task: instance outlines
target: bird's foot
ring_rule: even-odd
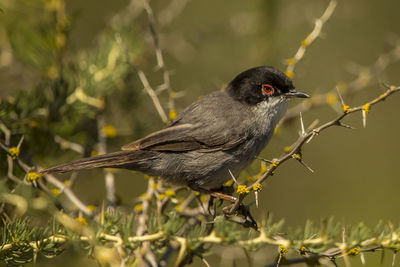
[[[245,205],[242,202],[235,211],[232,212],[232,209],[235,204],[231,204],[223,208],[223,210],[225,217],[229,219],[231,221],[240,224],[244,226],[253,228],[254,230],[258,230],[258,225],[257,223],[251,214],[249,206]]]

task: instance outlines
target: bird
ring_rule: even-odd
[[[246,70],[237,75],[224,89],[216,91],[201,98],[187,107],[168,125],[164,128],[123,146],[121,151],[85,158],[41,170],[41,174],[63,173],[95,168],[118,168],[139,171],[150,176],[158,176],[165,181],[171,184],[187,186],[195,190],[210,190],[220,187],[233,176],[238,177],[241,171],[250,165],[267,145],[273,135],[275,127],[287,110],[289,99],[294,98],[309,98],[308,94],[296,90],[291,79],[282,72],[272,66],[258,66]]]

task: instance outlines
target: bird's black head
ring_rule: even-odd
[[[280,71],[270,66],[262,66],[249,69],[241,73],[231,81],[226,90],[233,98],[241,102],[251,105],[255,105],[263,101],[267,101],[272,98],[277,97],[296,97],[305,98],[309,97],[308,95],[296,90],[290,78]]]

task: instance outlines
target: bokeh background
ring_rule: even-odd
[[[333,216],[347,224],[356,224],[361,221],[372,227],[380,221],[398,223],[400,218],[398,211],[400,181],[399,170],[400,96],[395,95],[384,102],[374,107],[367,119],[367,129],[362,128],[361,113],[348,116],[345,121],[357,129],[331,128],[303,148],[304,159],[316,172],[311,173],[294,161],[287,162],[267,181],[260,197],[260,207],[253,212],[258,215],[269,212],[277,219],[285,218],[287,228],[303,225],[308,218],[318,222],[320,218]],[[286,67],[285,60],[293,56],[301,42],[314,26],[314,21],[326,8],[328,1],[293,0],[215,1],[208,0],[196,1],[152,0],[151,4],[157,21],[156,25],[167,68],[172,72],[171,80],[173,90],[185,93],[176,102],[178,112],[201,96],[221,88],[242,70],[259,65],[272,65],[282,70]],[[146,16],[140,0],[124,1],[65,0],[65,7],[69,23],[62,49],[62,57],[47,52],[52,50],[45,38],[43,42],[37,41],[41,34],[46,37],[52,1],[0,0],[0,89],[2,102],[12,101],[19,92],[32,93],[32,102],[38,92],[46,93],[47,82],[43,82],[54,70],[62,72],[68,64],[76,64],[77,68],[90,69],[83,60],[102,61],[102,49],[113,44],[115,31],[121,32],[138,65],[143,69],[154,86],[162,84],[161,73],[154,69],[156,62]],[[339,1],[336,11],[324,27],[321,36],[309,48],[304,59],[295,68],[294,83],[298,89],[312,95],[324,93],[341,84],[354,80],[365,67],[372,66],[380,55],[392,50],[400,41],[400,27],[398,17],[400,2],[395,0],[375,1]],[[105,96],[107,104],[104,113],[107,123],[116,127],[116,137],[108,140],[108,151],[115,151],[128,142],[161,128],[163,124],[134,72],[130,73],[119,63],[114,72],[109,73],[111,79],[98,87],[96,83],[89,85],[88,94]],[[72,188],[85,203],[99,204],[106,198],[102,171],[81,172]],[[400,85],[400,62],[394,61],[382,73],[371,80],[366,88],[345,101],[351,105],[359,105],[385,91],[381,83]],[[133,174],[127,171],[117,171],[117,192],[121,205],[132,206],[133,200],[145,190],[146,182],[141,174]],[[267,158],[277,157],[297,138],[300,125],[298,119],[282,126],[261,156]],[[53,141],[43,146],[30,149],[32,159],[46,166],[82,157],[74,152],[60,149]],[[317,119],[323,122],[334,118],[337,113],[331,106],[326,105],[303,114],[306,125]],[[83,136],[70,129],[59,131],[72,134],[63,137],[88,147],[94,143],[90,138],[92,124],[81,122],[89,134]],[[49,266],[70,260],[72,251],[52,260],[39,260],[39,266]],[[61,130],[71,121],[69,110],[56,117]],[[222,263],[228,263],[241,252],[225,252],[217,248],[216,252],[224,257]],[[243,180],[259,171],[259,162],[255,162],[240,178]],[[367,255],[367,266],[377,266],[380,261],[380,255]],[[86,261],[83,255],[83,261],[75,263],[82,266],[96,265],[93,261]],[[220,257],[210,256],[212,266],[221,264]],[[357,267],[361,262],[356,257],[351,263]],[[47,136],[31,136],[43,142]],[[389,264],[392,256],[387,256],[384,264]],[[197,260],[193,266],[202,266]],[[63,64],[64,69],[56,69]]]

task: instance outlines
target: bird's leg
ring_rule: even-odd
[[[211,196],[216,197],[216,198],[229,201],[233,203],[237,200],[236,197],[231,196],[223,193],[211,191],[192,184],[193,185],[189,185],[190,188],[195,191],[202,193],[207,194]]]

